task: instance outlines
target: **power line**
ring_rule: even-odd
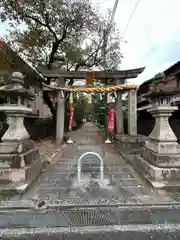
[[[124,36],[128,28],[134,14],[137,8],[140,1],[141,0],[137,0],[137,1],[133,10],[127,23],[123,32],[122,36],[124,39]]]

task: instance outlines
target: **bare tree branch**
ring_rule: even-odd
[[[104,46],[105,45],[101,45],[103,41],[103,40],[102,38],[98,45],[97,47],[98,48],[94,50],[89,56],[83,64],[83,62],[81,63],[77,63],[76,68],[75,66],[75,71],[78,71],[79,68],[85,66],[90,67],[94,66],[97,61],[97,57],[99,52]],[[92,58],[94,55],[94,58],[93,63],[89,64],[88,65],[88,60]]]
[[[53,60],[54,62],[54,57],[56,53],[61,42],[64,42],[62,41],[66,38],[67,34],[67,28],[66,26],[63,30],[63,33],[61,39],[57,40],[55,40],[57,41],[53,43],[52,50],[50,54],[49,61],[47,67],[50,69],[52,66]]]
[[[44,23],[40,21],[40,20],[33,16],[25,14],[23,14],[23,18],[25,18],[30,19],[34,21],[40,25],[43,26],[49,30],[53,35],[56,41],[57,40],[58,40],[56,33],[54,32],[48,23],[49,22]]]

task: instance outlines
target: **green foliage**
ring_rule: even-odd
[[[84,118],[85,118],[87,107],[88,103],[87,105],[87,100],[84,96],[84,98],[80,98],[75,100],[75,106],[74,119],[78,127],[79,126],[82,124]]]
[[[93,110],[95,118],[99,124],[105,127],[105,121],[107,117],[107,104],[105,102],[105,95],[102,96],[102,99],[100,99],[100,95],[94,95],[93,98],[93,109],[95,110]]]
[[[0,21],[8,21],[10,24],[9,33],[6,37],[6,41],[19,53],[28,61],[32,63],[36,67],[44,67],[50,69],[57,67],[66,70],[92,69],[95,66],[103,66],[104,64],[102,56],[104,44],[103,32],[109,28],[108,21],[98,13],[98,10],[92,7],[91,0],[7,0],[0,0]],[[120,41],[118,32],[114,24],[113,24],[106,49],[106,65],[108,70],[116,69],[121,60],[120,47]],[[49,106],[54,118],[56,117],[56,111],[47,93],[43,94],[45,103]],[[46,84],[50,84],[52,80],[47,78]],[[64,61],[60,60],[60,56],[64,56]],[[21,24],[22,28],[18,28]],[[71,85],[74,81],[70,81]]]
[[[65,115],[64,128],[64,132],[66,132],[66,134],[69,130],[69,121],[71,109],[71,107],[69,103],[70,102],[66,102],[66,108]]]
[[[7,75],[4,74],[0,72],[0,87],[4,85],[6,83],[7,79]],[[4,104],[6,101],[6,96],[5,95],[1,93],[0,96],[0,104]]]
[[[81,124],[82,124],[83,120],[85,117],[87,109],[87,99],[84,97],[80,97],[79,99],[75,98],[74,101],[75,106],[74,117],[74,121],[76,124],[77,129]],[[70,104],[67,104],[67,107],[65,115],[65,124],[64,131],[67,132],[68,132],[69,124],[69,120],[71,111],[71,107]]]

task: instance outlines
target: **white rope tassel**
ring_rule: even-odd
[[[110,97],[110,93],[107,93],[107,104],[111,102]]]
[[[78,91],[76,95],[77,100],[79,100],[79,96]]]
[[[102,94],[100,92],[100,102],[102,99]]]
[[[117,98],[117,92],[114,92],[114,96],[116,100]]]
[[[65,96],[63,91],[61,91],[61,96],[63,100]]]

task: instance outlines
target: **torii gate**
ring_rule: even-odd
[[[136,90],[137,86],[133,88],[127,88],[117,91],[116,108],[116,134],[118,135],[124,133],[123,118],[122,101],[122,92],[128,91],[128,134],[132,136],[137,136],[137,97]],[[109,84],[113,85],[124,84],[125,80],[135,78],[144,71],[145,67],[140,68],[132,69],[128,70],[112,71],[93,71],[93,75],[94,79],[97,79],[104,82],[107,86]],[[44,78],[50,78],[57,79],[58,87],[62,88],[65,87],[65,83],[66,79],[80,79],[78,80],[86,79],[87,71],[64,71],[57,69],[50,70],[44,69],[37,69],[42,74]],[[64,120],[65,102],[60,89],[51,86],[51,90],[57,91],[57,111],[56,134],[56,140],[57,144],[61,144],[63,140],[64,130]]]

